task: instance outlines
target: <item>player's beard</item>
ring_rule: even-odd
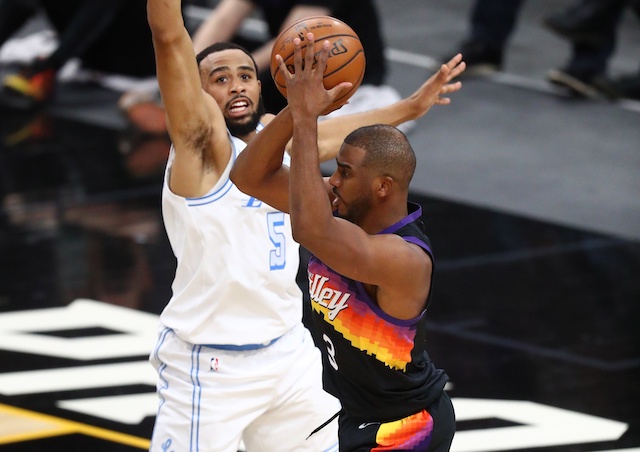
[[[371,208],[372,202],[368,194],[364,194],[354,199],[348,203],[341,203],[345,213],[341,213],[339,208],[338,211],[338,216],[355,224],[358,224],[367,214]]]
[[[258,109],[251,114],[248,119],[237,120],[233,119],[225,118],[227,127],[232,136],[241,137],[247,135],[255,130],[266,111],[262,96],[259,97]]]

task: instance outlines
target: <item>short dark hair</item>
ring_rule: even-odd
[[[384,124],[378,124],[359,128],[352,132],[345,138],[344,142],[349,145],[361,148],[366,152],[361,165],[372,169],[379,175],[387,175],[408,188],[416,167],[416,157],[410,143],[405,135],[395,127]]]
[[[217,52],[225,50],[234,49],[242,51],[250,57],[255,67],[256,73],[258,73],[258,67],[255,60],[249,51],[245,48],[235,43],[231,42],[217,42],[200,51],[197,55],[196,60],[199,67],[201,62],[201,61],[211,54]]]

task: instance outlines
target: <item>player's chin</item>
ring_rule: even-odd
[[[252,114],[248,114],[238,118],[226,117],[226,123],[228,128],[232,135],[237,136],[241,136],[254,131],[257,126],[259,122],[259,117],[254,113]]]
[[[338,203],[338,204],[334,206],[334,215],[340,218],[346,219],[346,217],[348,213],[344,208],[343,204],[342,203]]]
[[[251,117],[255,114],[254,110],[246,109],[241,112],[236,112],[229,110],[226,111],[226,116],[229,121],[236,122],[240,124],[244,122],[245,123],[251,120]]]
[[[250,109],[248,108],[241,112],[237,112],[227,111],[225,115],[228,121],[230,121],[240,125],[246,124],[251,122],[258,116],[256,110],[252,108]]]

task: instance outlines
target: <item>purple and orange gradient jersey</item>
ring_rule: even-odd
[[[386,314],[367,293],[362,283],[347,278],[333,271],[313,255],[308,264],[309,287],[315,338],[323,354],[324,373],[326,388],[340,399],[346,412],[352,416],[381,421],[399,419],[422,410],[439,397],[448,378],[444,371],[435,367],[429,358],[426,349],[426,308],[430,300],[430,294],[425,301],[425,309],[418,317],[408,320],[397,319]],[[421,207],[410,202],[410,213],[406,218],[381,232],[397,234],[406,240],[419,246],[433,259],[430,243],[420,219]]]

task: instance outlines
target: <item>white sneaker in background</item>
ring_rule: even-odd
[[[58,72],[57,77],[60,82],[94,82],[108,89],[121,92],[136,91],[153,93],[158,90],[156,77],[139,78],[90,70],[83,68],[80,60],[72,57]],[[27,64],[37,59],[50,55],[58,46],[57,34],[48,28],[25,36],[8,40],[0,49],[0,63],[22,63]]]
[[[25,36],[8,40],[4,45],[0,46],[0,62],[5,63],[29,63],[38,58],[48,56],[57,48],[58,44],[56,33],[50,30],[43,30]]]

